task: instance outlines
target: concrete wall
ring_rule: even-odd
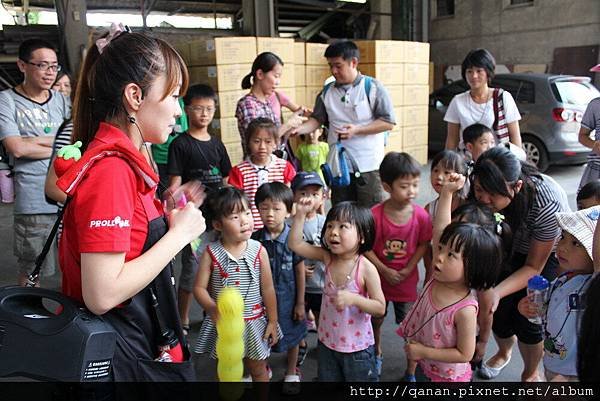
[[[437,18],[435,0],[429,0],[431,8],[430,32],[431,60],[437,64],[451,65],[460,64],[468,51],[474,48],[483,47],[491,51],[499,64],[542,64],[551,65],[555,48],[600,44],[600,0],[534,0],[531,6],[510,6],[510,0],[455,0],[455,16]]]

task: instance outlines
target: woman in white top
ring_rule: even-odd
[[[448,124],[447,128],[446,149],[455,150],[464,150],[462,131],[468,126],[476,123],[480,123],[493,129],[497,142],[509,142],[521,148],[521,137],[518,120],[522,119],[512,96],[508,91],[502,91],[497,95],[504,113],[500,113],[497,124],[495,106],[498,107],[499,102],[494,101],[494,88],[489,87],[495,71],[495,60],[491,53],[484,49],[476,49],[469,52],[462,63],[461,70],[463,79],[468,83],[470,90],[454,97],[450,103],[444,118]]]

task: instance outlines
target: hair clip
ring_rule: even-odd
[[[496,212],[495,211],[494,216],[496,224],[496,232],[500,237],[503,233],[502,224],[505,219],[505,217],[503,214]]]
[[[131,32],[130,27],[126,26],[121,23],[116,23],[112,22],[109,30],[109,34],[105,37],[101,38],[96,41],[96,45],[100,54],[102,54],[104,50],[110,43],[113,40],[125,32]]]

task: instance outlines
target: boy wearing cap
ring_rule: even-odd
[[[556,217],[562,230],[562,235],[557,245],[556,254],[559,264],[559,276],[551,283],[544,308],[540,312],[530,301],[529,297],[522,298],[518,306],[520,313],[527,318],[542,316],[544,331],[544,355],[543,362],[547,381],[577,381],[577,340],[581,316],[585,307],[585,294],[589,285],[594,269],[593,264],[593,239],[597,221],[600,216],[600,205],[574,212],[556,213]]]
[[[303,197],[310,197],[314,199],[314,208],[306,217],[303,229],[304,240],[313,245],[320,245],[321,232],[324,225],[325,219],[324,215],[318,213],[322,206],[324,197],[323,189],[324,185],[320,177],[317,173],[303,171],[298,173],[292,182],[291,187],[294,193],[294,201],[296,202]],[[306,282],[305,287],[305,308],[308,315],[311,310],[314,316],[314,321],[318,323],[322,296],[325,280],[325,266],[321,261],[311,260],[304,260]],[[305,340],[300,345],[298,364],[302,365],[307,353],[307,344]]]

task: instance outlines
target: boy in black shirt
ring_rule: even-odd
[[[216,92],[209,86],[200,84],[189,87],[184,99],[185,110],[188,117],[189,131],[182,134],[173,141],[169,149],[168,163],[169,187],[176,187],[191,180],[198,180],[203,184],[207,193],[224,185],[231,168],[231,163],[225,147],[221,140],[208,134],[208,127],[213,119],[216,108]],[[178,293],[178,304],[184,330],[189,331],[189,313],[192,297],[192,288],[198,263],[189,243],[182,251],[182,272],[180,277]]]

